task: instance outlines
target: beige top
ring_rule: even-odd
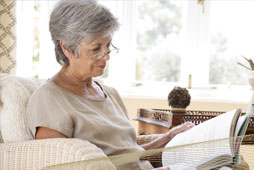
[[[105,154],[110,156],[139,151],[145,150],[136,143],[136,135],[135,130],[128,117],[126,108],[117,91],[110,87],[103,85],[99,85],[103,91],[106,97],[102,100],[94,100],[84,97],[78,96],[67,91],[53,82],[48,80],[33,93],[29,101],[27,111],[28,124],[32,134],[35,138],[36,127],[46,127],[60,132],[70,138],[79,138],[91,142],[103,150]]]

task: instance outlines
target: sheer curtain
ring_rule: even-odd
[[[39,53],[40,53],[39,65],[39,69],[38,76],[41,78],[48,78],[55,74],[60,68],[60,65],[57,63],[54,50],[54,45],[52,40],[51,42],[51,38],[49,30],[49,18],[52,8],[56,2],[57,1],[50,0],[48,1],[41,1],[41,5],[40,20],[39,24],[40,32],[39,41],[40,39],[40,49]]]
[[[38,18],[39,40],[39,57],[38,74],[39,78],[48,78],[52,76],[60,66],[56,62],[54,51],[54,47],[50,37],[49,28],[49,18],[50,12],[52,8],[56,1],[51,0],[45,1],[38,1],[40,7],[39,12],[39,16],[36,16],[35,11],[35,1],[25,1],[19,0],[21,1],[17,1],[17,75],[25,77],[30,77],[34,75],[32,59],[33,55],[34,37],[35,17],[40,17]]]
[[[17,16],[17,63],[17,75],[22,76],[31,76],[32,74],[32,62],[33,42],[33,24],[34,26],[33,17],[34,1],[17,1],[17,6],[16,10]]]

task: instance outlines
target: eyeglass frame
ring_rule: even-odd
[[[114,48],[112,49],[108,49],[104,51],[102,55],[98,54],[100,53],[94,54],[93,56],[87,55],[93,60],[99,60],[104,57],[106,56],[104,55],[109,55],[111,52],[112,51],[116,50],[116,53],[118,53],[120,49],[116,47],[111,43],[109,44]]]

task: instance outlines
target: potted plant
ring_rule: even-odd
[[[186,107],[190,104],[191,98],[191,97],[188,90],[185,88],[183,88],[176,86],[173,90],[172,89],[168,95],[168,104],[171,108],[171,112],[174,113],[180,113],[184,114],[186,111]]]
[[[245,65],[239,62],[236,63],[243,67],[251,71],[250,74],[249,80],[248,78],[250,84],[252,88],[253,91],[254,87],[254,63],[252,59],[249,59],[243,56],[241,57],[246,60],[248,62],[248,66]]]

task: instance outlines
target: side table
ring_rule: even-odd
[[[170,111],[172,110],[160,109],[153,109],[141,108],[137,110],[137,116],[134,120],[138,120],[138,135],[159,134],[165,133],[174,127],[188,121],[193,123],[196,125],[212,118],[221,114],[225,113],[226,112],[210,111],[190,110],[186,110],[186,113],[182,114],[175,114]],[[247,131],[246,130],[246,135],[253,134],[254,134],[254,120],[253,116],[250,120]],[[249,139],[245,138],[244,143],[248,142],[247,143],[251,142],[253,145],[254,139]]]

